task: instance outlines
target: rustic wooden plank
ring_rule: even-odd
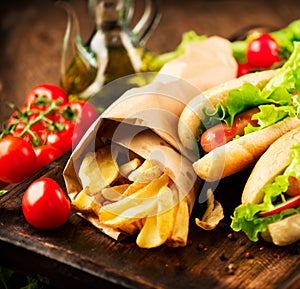
[[[48,269],[54,262],[58,268],[62,268],[82,272],[83,277],[80,282],[75,275],[70,284],[76,281],[85,284],[91,279],[100,281],[104,280],[130,288],[154,288],[158,289],[185,288],[188,283],[189,288],[208,288],[296,288],[300,281],[299,271],[300,267],[300,246],[299,242],[291,246],[280,248],[262,241],[257,243],[250,242],[243,234],[235,233],[230,237],[231,229],[229,228],[230,216],[234,207],[238,202],[242,186],[249,172],[246,171],[222,181],[217,189],[216,196],[224,206],[226,217],[217,229],[211,232],[203,231],[194,224],[193,218],[201,214],[204,205],[196,204],[191,220],[190,229],[190,236],[191,244],[185,248],[179,248],[175,249],[164,246],[150,250],[137,248],[132,238],[118,243],[98,231],[86,221],[73,213],[67,224],[58,229],[50,231],[41,231],[33,228],[25,222],[21,209],[21,196],[26,186],[35,178],[44,175],[55,178],[64,186],[61,175],[66,155],[58,161],[52,164],[24,183],[15,186],[7,196],[1,200],[0,209],[0,240],[7,245],[7,254],[11,257],[16,248],[26,249],[27,255],[27,260],[41,258]],[[250,252],[254,258],[245,257],[246,252]],[[46,271],[47,278],[51,278],[51,273]],[[229,270],[232,265],[234,270]]]

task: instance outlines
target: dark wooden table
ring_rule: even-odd
[[[8,118],[10,112],[5,104],[8,100],[20,105],[29,89],[35,85],[45,82],[59,83],[60,77],[59,72],[62,41],[66,24],[66,14],[62,9],[55,5],[55,0],[29,0],[25,1],[17,0],[9,0],[1,4],[0,15],[1,24],[0,29],[0,49],[1,53],[0,64],[0,123]],[[155,52],[165,52],[174,49],[180,42],[182,33],[189,30],[195,30],[198,34],[217,35],[228,38],[242,28],[252,25],[262,25],[282,28],[292,21],[300,17],[300,3],[296,0],[274,0],[270,1],[250,0],[187,0],[183,1],[179,0],[168,1],[158,0],[162,14],[161,20],[146,44],[147,48]],[[70,0],[79,18],[82,38],[85,42],[90,36],[94,28],[94,24],[88,13],[86,0]]]
[[[0,264],[22,271],[59,288],[154,288],[158,289],[207,288],[300,288],[300,266],[299,243],[285,248],[279,248],[267,243],[250,243],[243,234],[230,235],[230,215],[238,201],[249,170],[220,182],[216,195],[224,205],[226,217],[214,232],[204,232],[191,222],[190,235],[191,245],[186,248],[172,249],[165,247],[149,250],[138,249],[132,240],[118,243],[100,233],[84,220],[73,214],[67,224],[59,229],[49,232],[35,230],[26,223],[21,212],[21,197],[24,190],[31,181],[39,176],[46,175],[57,179],[63,187],[62,171],[68,157],[66,154],[24,182],[10,187],[11,193],[0,200]],[[62,40],[66,23],[65,13],[50,0],[39,1],[35,0],[22,1],[12,0],[1,5],[0,47],[1,51],[0,70],[0,122],[5,121],[10,113],[5,104],[6,100],[21,105],[27,91],[35,85],[44,82],[59,83],[59,71]],[[156,52],[165,52],[174,49],[180,41],[183,32],[194,29],[198,34],[217,35],[229,38],[239,30],[250,25],[261,25],[281,28],[300,16],[300,2],[296,0],[277,1],[241,0],[190,0],[182,1],[173,1],[159,1],[162,14],[161,21],[147,42],[147,48]],[[70,1],[75,8],[79,18],[83,40],[87,40],[93,29],[93,23],[87,13],[86,1],[80,0]],[[196,204],[193,216],[197,216],[201,209],[202,204]],[[245,252],[252,252],[253,258],[245,258]]]

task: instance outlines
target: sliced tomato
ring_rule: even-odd
[[[294,176],[289,176],[288,181],[289,179],[289,186],[287,191],[286,194],[290,196],[295,196],[300,195],[300,180],[298,179]]]

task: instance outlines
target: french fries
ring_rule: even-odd
[[[139,247],[144,248],[151,248],[159,246],[165,243],[171,247],[185,246],[187,242],[189,223],[189,211],[187,198],[180,197],[180,192],[168,175],[155,163],[150,160],[141,160],[141,158],[131,153],[128,159],[123,163],[119,164],[117,160],[125,158],[120,157],[122,150],[112,150],[109,144],[97,150],[95,153],[87,153],[83,159],[79,171],[79,176],[82,186],[82,190],[72,198],[72,205],[77,212],[83,214],[93,214],[101,224],[112,229],[117,230],[129,235],[137,234],[136,242]]]
[[[216,200],[215,199],[213,193],[211,189],[210,188],[207,192],[207,208],[201,220],[197,217],[195,220],[196,225],[205,230],[212,230],[216,228],[219,223],[224,217],[223,207],[222,207],[221,203]]]

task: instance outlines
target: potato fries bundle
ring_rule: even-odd
[[[72,204],[76,211],[97,217],[100,224],[129,235],[137,234],[136,241],[137,245],[142,248],[151,248],[159,246],[165,243],[172,247],[185,246],[187,241],[189,222],[189,208],[187,196],[181,196],[180,192],[170,177],[162,170],[158,164],[150,160],[145,160],[131,151],[129,157],[123,152],[120,146],[113,147],[109,144],[100,148],[95,152],[88,152],[84,157],[80,166],[78,174],[83,188],[81,191],[72,197]]]

